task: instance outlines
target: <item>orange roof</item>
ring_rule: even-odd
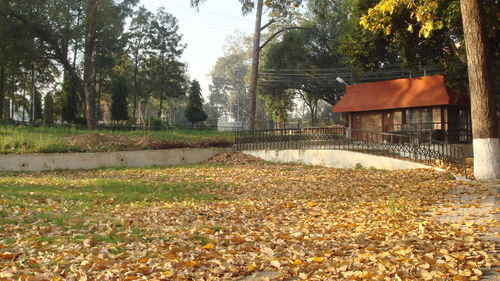
[[[456,95],[444,84],[444,76],[438,75],[414,78],[409,78],[359,84],[346,86],[346,93],[338,103],[333,106],[333,112],[348,112],[378,110],[415,107],[445,105],[469,105],[465,97]]]

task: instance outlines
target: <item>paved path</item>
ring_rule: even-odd
[[[489,181],[479,181],[469,182],[460,185],[453,191],[449,195],[435,212],[431,214],[441,221],[447,223],[463,224],[464,222],[484,226],[486,230],[484,238],[495,243],[495,247],[494,251],[498,254],[500,242],[500,229],[499,225],[500,213],[500,180],[493,180]],[[481,280],[500,280],[500,267],[489,269],[484,269],[484,274]]]
[[[500,237],[500,180],[494,180],[490,181],[472,181],[461,184],[446,197],[440,204],[439,208],[430,215],[443,222],[461,224],[465,222],[477,225],[483,225],[487,231],[484,236],[485,239],[495,242],[495,251],[499,253]],[[259,272],[241,279],[242,281],[278,280],[282,275],[276,271],[266,271],[264,272]],[[482,270],[484,274],[480,280],[494,281],[500,281],[500,267]],[[293,278],[287,280],[297,280]]]

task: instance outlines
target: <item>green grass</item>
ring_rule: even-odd
[[[65,171],[52,172],[36,174],[25,174],[17,172],[0,172],[0,225],[18,225],[25,226],[36,225],[44,227],[56,226],[62,229],[88,229],[92,221],[100,221],[107,220],[106,216],[102,217],[98,214],[107,214],[115,208],[134,208],[148,205],[157,202],[171,202],[188,200],[201,201],[218,200],[215,191],[221,187],[212,182],[171,182],[165,183],[160,180],[150,181],[142,177],[127,177],[128,170],[111,178],[101,178],[97,175],[107,169],[89,171],[73,171],[78,174],[70,179]],[[120,237],[100,237],[95,237],[96,241],[115,243]],[[112,224],[117,229],[123,229],[123,222],[117,221]],[[133,235],[138,237],[142,236],[141,229],[133,229]],[[141,168],[129,172],[140,172]],[[145,168],[154,170],[159,168]]]
[[[114,151],[123,150],[124,147],[119,145],[106,145],[98,147],[85,147],[72,145],[67,142],[65,137],[72,135],[95,134],[100,134],[108,136],[145,137],[149,136],[150,140],[165,142],[186,143],[190,144],[222,140],[230,142],[234,142],[234,132],[219,132],[215,130],[204,130],[178,129],[146,132],[141,130],[127,131],[95,130],[95,131],[70,128],[55,128],[5,125],[0,125],[0,153],[42,153],[100,151]],[[137,149],[149,149],[146,145]]]
[[[161,201],[180,201],[188,199],[205,200],[211,200],[216,199],[213,195],[203,192],[212,188],[217,188],[215,184],[207,183],[178,183],[156,184],[148,184],[141,182],[135,182],[105,179],[94,181],[86,185],[70,187],[64,185],[65,179],[60,180],[61,185],[55,185],[51,183],[42,185],[36,184],[17,184],[15,178],[5,178],[0,181],[0,193],[2,197],[9,198],[9,205],[18,205],[26,200],[34,200],[44,202],[49,201],[66,201],[98,204],[102,204],[111,202],[115,204],[122,204]],[[2,217],[5,217],[5,213],[2,213]]]

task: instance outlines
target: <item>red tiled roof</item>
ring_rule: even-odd
[[[463,95],[459,96],[453,93],[444,83],[444,76],[440,75],[435,75],[416,78],[409,78],[386,81],[366,83],[346,86],[346,93],[343,97],[333,108],[333,112],[348,112],[378,110],[415,107],[445,105],[468,105],[467,99]]]

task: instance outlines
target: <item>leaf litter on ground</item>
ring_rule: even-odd
[[[203,164],[173,167],[157,167],[137,169],[113,169],[19,173],[2,173],[0,179],[0,280],[239,280],[257,272],[277,271],[276,280],[380,280],[480,280],[482,268],[498,265],[498,258],[492,251],[493,244],[482,239],[480,228],[474,227],[461,228],[436,221],[426,214],[457,184],[448,174],[426,169],[392,171],[335,169],[322,167],[265,163],[249,156],[233,155],[220,155]]]

